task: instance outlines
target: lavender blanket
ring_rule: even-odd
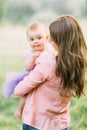
[[[20,81],[22,81],[25,76],[28,76],[30,71],[26,71],[24,72],[20,73],[22,72],[8,72],[7,75],[6,80],[3,84],[2,87],[3,85],[3,95],[5,98],[9,98],[13,93],[15,88]]]

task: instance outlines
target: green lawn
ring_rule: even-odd
[[[25,28],[23,27],[15,27],[8,26],[4,27],[0,27],[0,91],[1,89],[0,94],[0,130],[21,130],[22,121],[17,121],[14,117],[14,113],[17,107],[19,99],[17,98],[12,97],[9,99],[8,100],[3,97],[2,94],[2,82],[4,81],[6,72],[9,71],[23,71],[24,69],[24,65],[25,57],[23,53],[24,50],[27,50],[28,47],[26,38],[25,33]],[[81,99],[74,98],[72,99],[70,108],[71,120],[71,126],[70,130],[87,130],[87,98],[86,96],[84,97],[79,98]]]

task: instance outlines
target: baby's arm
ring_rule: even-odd
[[[27,71],[32,70],[35,64],[35,57],[34,56],[27,58],[27,59],[25,63],[25,68]]]
[[[14,114],[16,119],[20,120],[22,115],[23,109],[25,104],[26,96],[25,96],[23,97],[22,97],[20,101],[17,109],[15,113],[16,114]]]
[[[38,56],[39,56],[41,52],[37,51],[35,52],[34,53],[32,56],[28,57],[25,63],[25,69],[28,71],[33,69],[35,65],[35,61]]]

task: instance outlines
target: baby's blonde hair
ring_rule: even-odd
[[[40,28],[43,28],[44,31],[47,35],[47,30],[44,24],[39,22],[36,22],[32,23],[30,26],[29,24],[26,31],[27,39],[29,36],[29,31],[34,31]]]

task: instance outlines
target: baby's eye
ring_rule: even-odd
[[[31,38],[30,41],[33,41],[35,39]]]
[[[43,38],[42,37],[38,37],[39,40]]]

